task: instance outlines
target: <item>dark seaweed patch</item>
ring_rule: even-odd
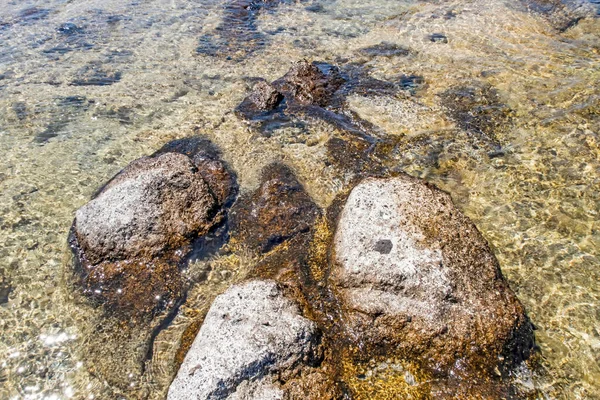
[[[406,56],[410,54],[410,50],[403,46],[393,43],[386,42],[382,42],[382,43],[364,48],[360,50],[361,54],[373,57],[379,56],[384,57],[391,57]]]
[[[88,65],[79,70],[76,77],[71,83],[71,85],[78,86],[108,86],[120,81],[122,75],[120,71],[111,71],[97,65]]]
[[[23,102],[16,102],[12,104],[12,109],[15,114],[20,121],[24,120],[27,116],[28,115],[27,111],[27,107],[25,103]]]
[[[596,0],[579,1],[573,0],[521,0],[525,7],[531,11],[542,15],[561,33],[578,24],[582,20],[586,18],[600,16],[600,2]]]
[[[35,136],[34,141],[38,143],[45,143],[49,140],[59,135],[60,132],[67,126],[69,121],[65,119],[55,121],[51,123],[47,126],[45,130],[39,133]]]
[[[56,112],[57,118],[48,124],[45,130],[37,134],[34,138],[34,142],[43,144],[55,137],[65,130],[66,126],[81,113],[87,111],[94,100],[89,100],[83,96],[67,96],[58,98],[55,101],[57,108]]]
[[[0,269],[0,305],[7,303],[9,299],[10,293],[11,293],[13,289],[11,285],[7,276],[5,276],[5,271],[4,269]]]
[[[305,10],[310,12],[317,13],[324,13],[325,11],[325,7],[324,9],[323,5],[317,3],[309,6],[305,7]]]
[[[512,118],[512,110],[505,104],[501,100],[497,90],[489,85],[480,83],[470,86],[454,87],[441,94],[442,104],[446,109],[448,116],[456,122],[459,127],[469,132],[480,134],[496,142],[500,133],[506,129]]]
[[[433,33],[429,35],[428,38],[431,42],[438,43],[448,43],[448,39],[447,36],[441,33]]]
[[[7,303],[9,299],[9,296],[13,289],[8,283],[0,283],[0,305],[3,304]]]
[[[279,4],[283,0],[233,0],[225,5],[223,18],[221,22],[213,31],[202,36],[199,40],[199,44],[196,50],[198,54],[227,59],[233,59],[240,60],[245,58],[265,46],[269,38],[257,31],[256,24],[256,19],[258,15],[262,10],[272,8]]]
[[[108,106],[98,110],[94,115],[105,118],[117,120],[121,124],[125,125],[129,125],[133,123],[135,118],[135,112],[133,108],[124,106]]]
[[[48,9],[35,7],[30,7],[32,8],[27,8],[20,11],[18,15],[18,20],[21,22],[31,22],[36,21],[47,18],[51,10]]]

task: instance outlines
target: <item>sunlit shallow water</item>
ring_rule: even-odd
[[[298,59],[322,60],[334,64],[361,63],[375,77],[391,81],[410,74],[423,77],[423,83],[403,96],[350,97],[351,109],[401,142],[395,167],[424,178],[446,190],[489,240],[509,281],[533,319],[542,356],[542,371],[532,382],[546,398],[600,399],[600,40],[597,2],[570,3],[565,8],[515,1],[409,1],[355,0],[286,2],[258,12],[251,32],[234,32],[234,36],[257,39],[246,43],[221,34],[228,15],[224,3],[201,1],[3,1],[0,5],[0,296],[0,399],[162,398],[175,369],[176,352],[183,330],[203,313],[213,297],[238,278],[253,261],[240,256],[211,260],[208,278],[191,290],[187,301],[169,327],[156,337],[149,362],[137,359],[136,338],[118,336],[118,327],[70,288],[71,263],[66,237],[75,211],[103,183],[132,160],[151,153],[170,140],[202,132],[222,148],[224,157],[238,173],[242,191],[256,187],[261,167],[277,159],[292,166],[316,202],[325,208],[343,185],[326,158],[325,142],[340,132],[320,121],[300,130],[289,126],[264,137],[252,131],[231,112],[252,87],[252,78],[277,79]],[[495,89],[509,115],[494,132],[496,141],[470,133],[453,120],[445,95],[455,88],[488,87]],[[369,55],[360,50],[383,42],[394,43],[409,49],[405,55]],[[447,40],[432,40],[431,34],[443,34]],[[205,261],[191,268],[208,268]]]

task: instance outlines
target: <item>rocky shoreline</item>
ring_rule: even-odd
[[[331,138],[329,148],[336,167],[348,177],[345,188],[329,207],[321,210],[310,197],[289,166],[279,162],[266,166],[257,190],[239,195],[235,176],[210,140],[197,136],[169,143],[153,155],[133,161],[95,194],[92,200],[77,211],[69,239],[75,258],[75,272],[84,294],[102,306],[107,315],[129,321],[145,321],[156,330],[167,322],[194,283],[185,276],[188,260],[226,245],[228,253],[249,252],[258,260],[247,275],[213,300],[170,388],[167,399],[242,399],[445,398],[521,398],[533,394],[514,380],[514,371],[533,367],[536,351],[533,328],[523,307],[501,273],[498,261],[473,223],[456,208],[448,194],[419,179],[387,169],[382,159],[387,140],[384,134],[344,110],[343,99],[349,90],[399,90],[393,84],[342,74],[336,67],[302,61],[281,79],[270,84],[261,80],[236,110],[238,116],[263,130],[265,121],[318,116],[348,135],[345,139]],[[196,246],[218,236],[215,246]]]

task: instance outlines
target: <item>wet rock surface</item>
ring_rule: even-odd
[[[321,357],[320,334],[315,323],[301,316],[299,307],[286,297],[275,281],[251,281],[240,285],[233,286],[215,299],[194,342],[169,390],[167,399],[171,400],[197,398],[202,399],[282,399],[284,395],[283,383],[299,374],[299,370],[318,363]]]
[[[366,179],[352,189],[340,215],[334,239],[334,264],[330,281],[339,294],[349,336],[360,342],[363,349],[372,355],[396,353],[407,359],[416,361],[440,376],[472,373],[492,376],[497,367],[503,374],[530,356],[534,345],[532,327],[522,306],[502,276],[498,263],[486,242],[476,228],[453,204],[449,195],[415,178],[402,175],[392,178]]]
[[[131,163],[97,192],[92,200],[77,211],[70,237],[70,243],[79,265],[85,292],[101,301],[107,306],[121,310],[133,310],[143,313],[166,306],[171,306],[181,296],[183,289],[180,266],[194,241],[207,234],[224,219],[224,207],[236,193],[234,176],[230,174],[209,143],[202,139],[193,138],[168,144],[153,156],[139,159]]]
[[[286,239],[287,246],[270,247],[250,275],[251,282],[232,287],[215,301],[171,388],[169,399],[183,398],[183,393],[200,393],[198,398],[267,399],[405,398],[503,398],[520,395],[525,391],[514,386],[511,376],[534,352],[533,328],[521,304],[503,277],[496,259],[476,227],[454,206],[449,195],[419,179],[404,175],[362,178],[346,195],[338,197],[324,215],[319,212],[308,220],[301,219],[305,212],[286,214],[284,205],[294,210],[295,196],[317,211],[286,166],[274,164],[265,169],[261,185],[255,192],[241,197],[232,220],[232,238],[263,251],[276,228],[306,225],[297,238]],[[251,301],[243,310],[248,313],[238,318],[231,312],[215,312],[226,305],[235,309],[238,301],[247,302],[246,287],[263,287],[285,288],[285,295],[296,302],[308,320],[322,333],[318,361],[275,367],[280,380],[274,380],[271,374],[279,356],[288,357],[287,349],[270,357],[268,361],[248,361],[244,366],[255,362],[252,372],[232,364],[229,353],[246,354],[236,346],[254,346],[254,340],[229,335],[232,330],[261,332],[280,323],[268,308],[256,308]],[[247,320],[262,321],[262,327],[252,328],[242,324]],[[217,340],[209,341],[206,332],[222,332]],[[253,355],[262,355],[261,350],[252,350]],[[270,290],[260,289],[261,297]],[[275,237],[285,237],[279,230]]]
[[[343,69],[321,62],[299,61],[283,77],[274,81],[270,85],[262,82],[256,85],[253,91],[235,110],[237,115],[267,137],[269,128],[275,123],[280,126],[301,121],[309,122],[316,119],[324,121],[344,133],[360,137],[373,143],[379,140],[384,134],[378,127],[361,118],[346,106],[346,98],[352,94],[367,96],[395,95],[414,86],[418,79],[414,77],[399,77],[397,82],[388,82],[370,77],[361,67],[349,66]],[[272,101],[263,101],[264,97]]]
[[[448,43],[448,39],[447,36],[441,33],[433,33],[428,36],[428,37],[431,42],[438,43]]]
[[[298,235],[309,231],[319,213],[319,209],[306,192],[289,167],[279,163],[269,164],[263,171],[261,183],[258,189],[250,194],[242,195],[231,211],[231,229],[232,235],[235,240],[263,253],[267,252],[286,241],[291,239]]]

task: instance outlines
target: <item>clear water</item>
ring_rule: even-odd
[[[375,78],[392,79],[404,74],[424,76],[425,84],[412,96],[348,99],[353,110],[402,142],[395,167],[426,179],[448,191],[491,243],[506,275],[531,316],[543,357],[542,373],[532,382],[547,398],[600,400],[600,26],[598,2],[572,2],[565,9],[515,0],[461,1],[338,0],[287,2],[257,13],[254,32],[237,34],[263,43],[251,53],[243,40],[231,40],[234,51],[227,54],[205,50],[220,39],[214,35],[227,11],[220,1],[0,0],[0,295],[8,293],[8,301],[0,303],[0,399],[78,399],[161,398],[175,370],[174,357],[183,331],[210,304],[210,300],[253,263],[248,257],[223,257],[196,265],[191,269],[210,271],[205,281],[197,285],[169,327],[157,336],[149,362],[139,358],[146,335],[123,334],[115,321],[108,320],[70,288],[70,255],[65,241],[75,210],[87,201],[95,189],[132,160],[155,150],[169,140],[203,132],[214,140],[237,173],[243,190],[255,187],[261,167],[276,158],[291,165],[320,206],[327,206],[342,185],[326,161],[325,141],[339,132],[327,124],[315,122],[303,133],[287,127],[266,138],[251,131],[231,111],[249,91],[253,76],[276,80],[299,58],[316,59],[338,64],[362,60]],[[463,131],[447,115],[442,94],[452,87],[491,84],[513,114],[497,133],[504,155],[492,158],[481,139]],[[358,50],[383,42],[397,43],[410,49],[408,56],[365,58]],[[432,42],[427,35],[443,32],[449,43]]]

